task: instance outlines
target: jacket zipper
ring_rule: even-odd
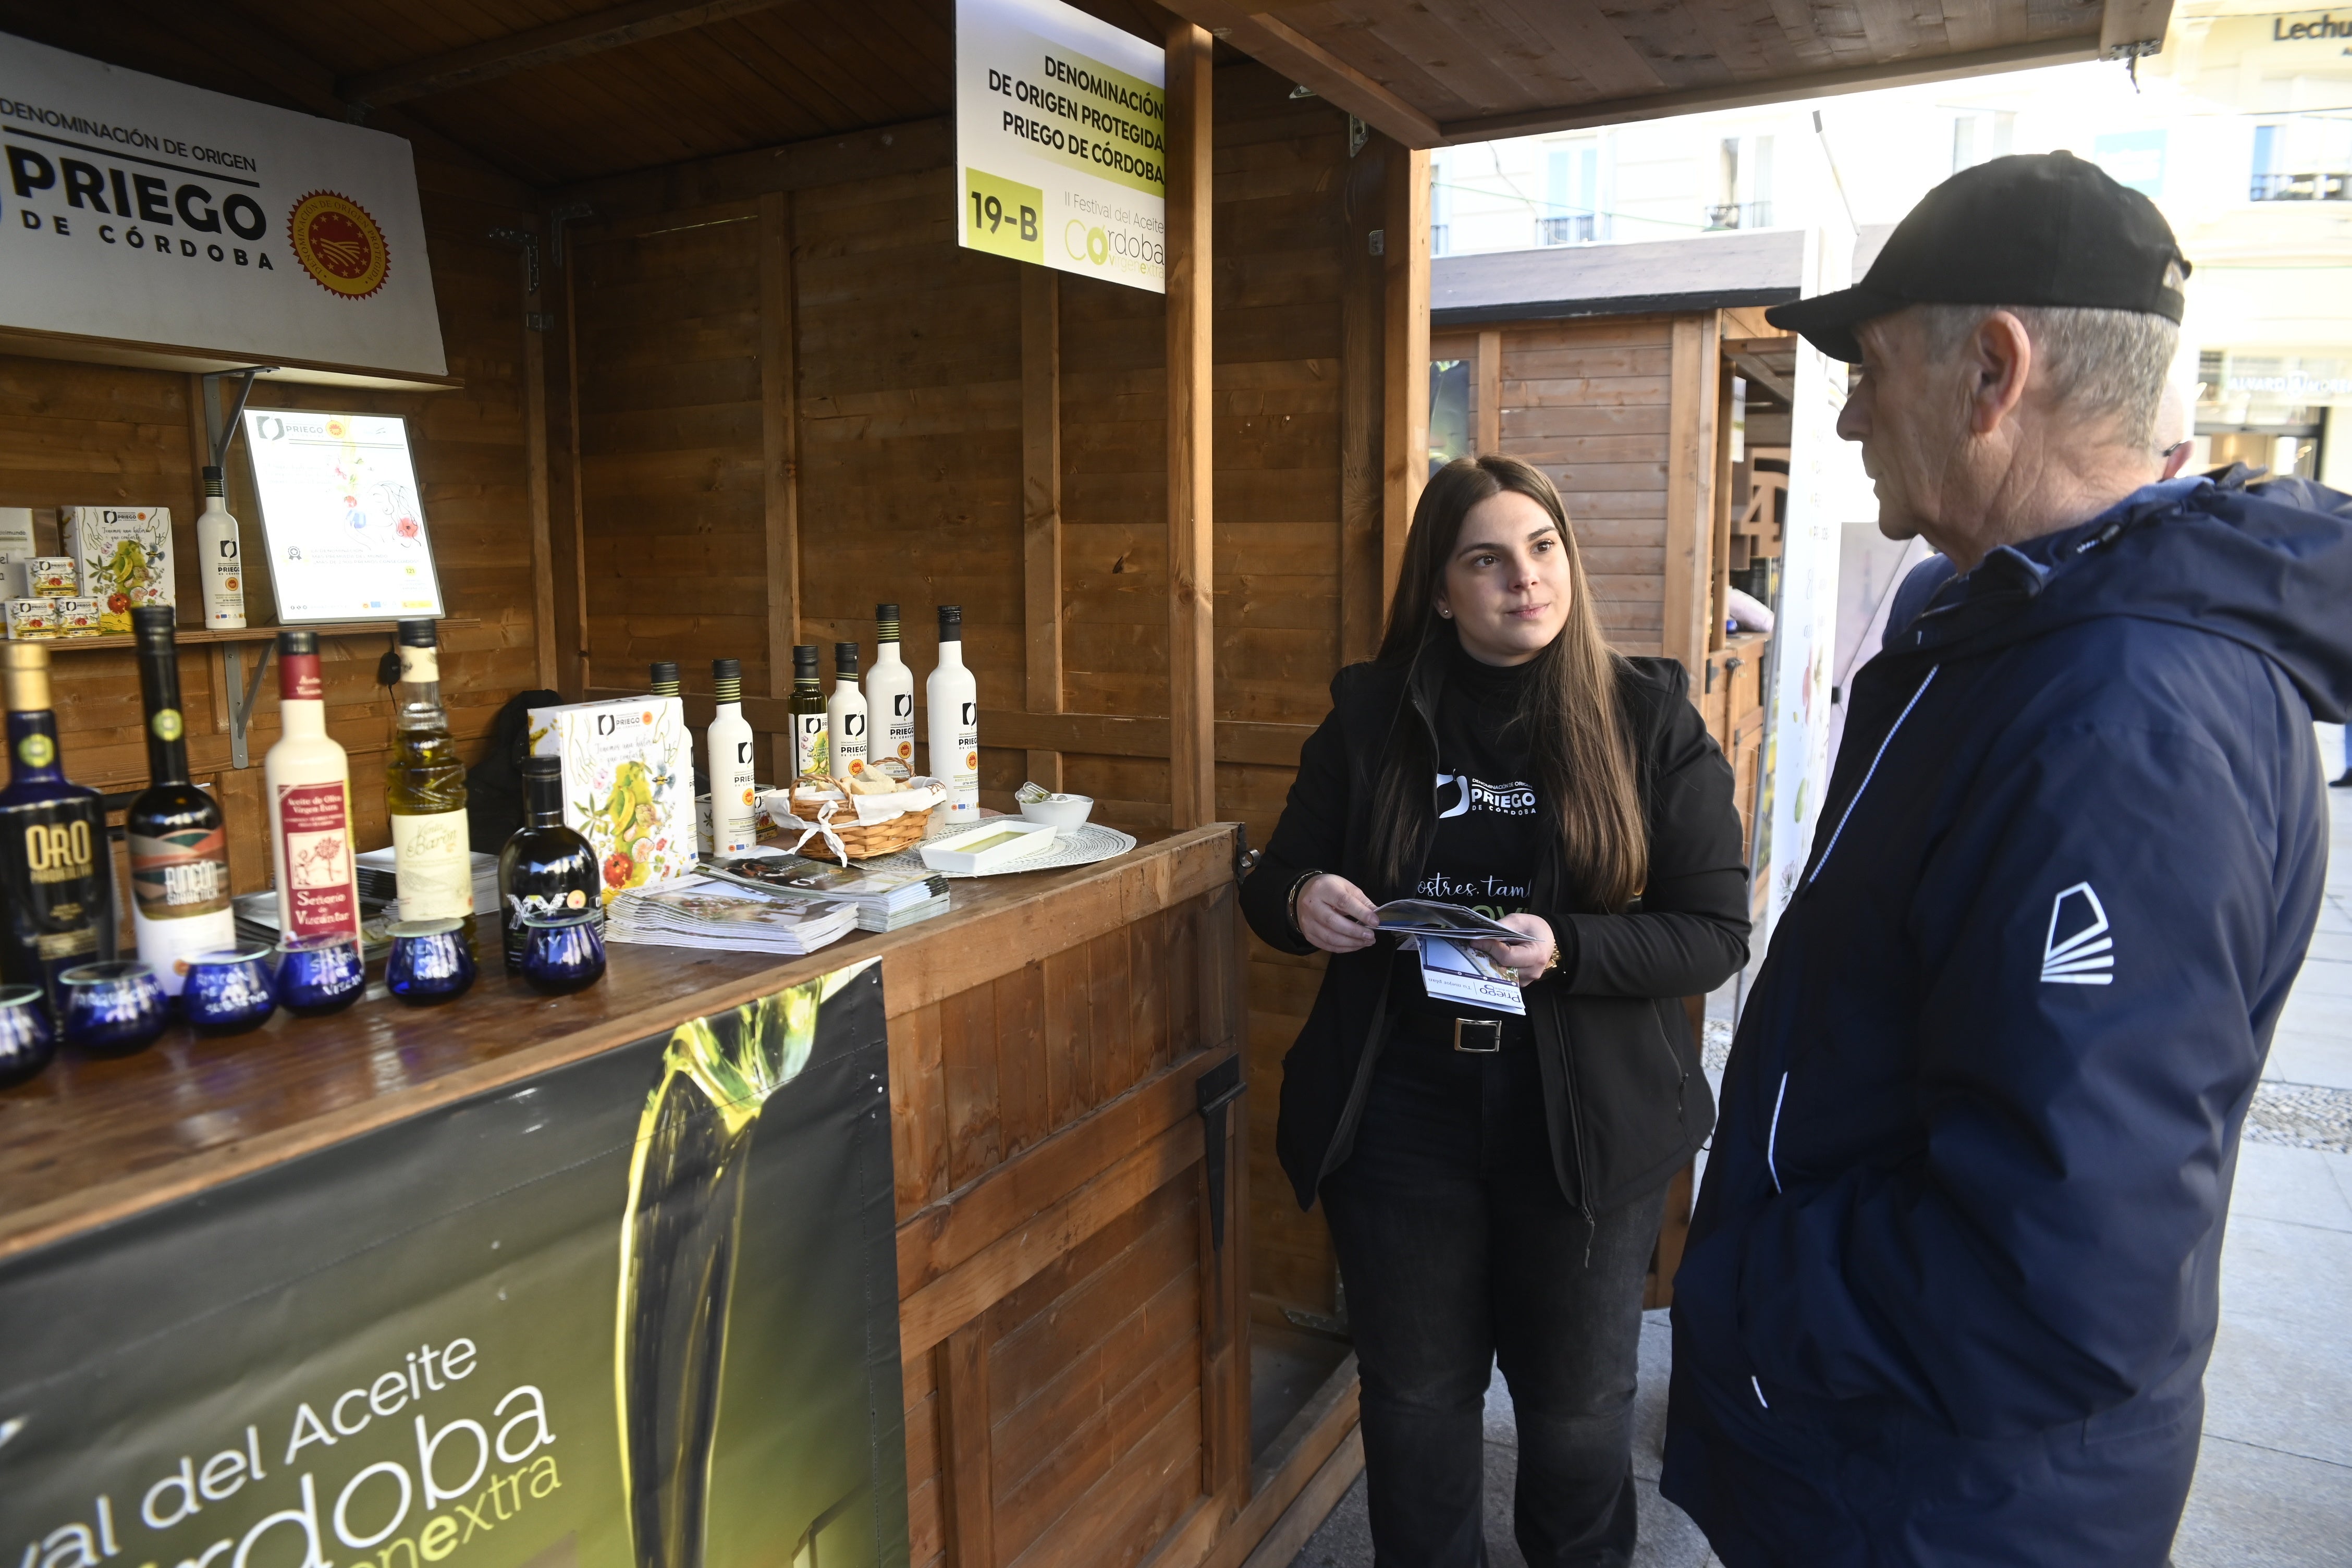
[[[1806,880],[1807,888],[1812,884],[1824,868],[1852,816],[1862,801],[1878,766],[1904,724],[1938,673],[1941,666],[1931,668],[1880,744],[1864,778],[1840,817],[1828,843]]]

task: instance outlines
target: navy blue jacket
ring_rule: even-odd
[[[2192,479],[2147,487],[2095,521],[1990,554],[1862,670],[1805,877],[1780,923],[1733,1046],[1705,1184],[1675,1289],[1675,1370],[1664,1491],[1697,1519],[1727,1567],[1916,1563],[2162,1568],[2195,1463],[2236,1143],[2280,1008],[2304,956],[2321,898],[2328,836],[2312,719],[2339,720],[2352,696],[2352,534],[2334,493],[2292,483],[2249,490]]]

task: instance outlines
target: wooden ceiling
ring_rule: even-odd
[[[2152,52],[2165,33],[2170,0],[1165,0],[1171,8],[1410,146],[1429,147],[2051,63]]]
[[[148,72],[406,133],[426,152],[458,153],[529,187],[550,189],[604,175],[939,117],[953,108],[954,0],[0,0],[0,29]],[[2171,0],[1076,0],[1081,8],[1150,38],[1181,15],[1217,33],[1223,56],[1245,52],[1408,145],[1427,146],[2092,56],[2162,36]]]

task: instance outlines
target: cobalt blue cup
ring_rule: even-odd
[[[394,942],[385,973],[386,986],[393,994],[414,1005],[431,1005],[449,1000],[467,991],[476,978],[476,962],[465,937],[466,922],[456,918],[397,922],[386,928]]]
[[[187,961],[186,981],[181,994],[181,1008],[189,1024],[208,1034],[232,1034],[256,1027],[270,1016],[277,1006],[277,986],[268,963],[272,950],[265,945],[252,944],[200,954]]]
[[[0,1088],[22,1082],[38,1074],[54,1057],[57,1044],[43,988],[31,985],[0,987]]]
[[[365,963],[356,938],[340,935],[281,942],[277,981],[278,1003],[297,1016],[312,1016],[335,1013],[357,1001],[365,989]]]
[[[60,1028],[65,1043],[92,1056],[127,1055],[145,1047],[162,1033],[168,1017],[167,999],[151,965],[136,960],[119,960],[83,965],[64,972],[59,978],[63,1016]]]
[[[602,933],[603,913],[598,908],[526,915],[522,972],[529,984],[544,994],[562,994],[583,989],[600,980],[606,970],[606,953]]]

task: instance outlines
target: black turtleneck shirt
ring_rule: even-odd
[[[1517,721],[1520,696],[1534,665],[1502,668],[1481,664],[1457,646],[1449,654],[1446,678],[1434,716],[1438,762],[1434,784],[1435,830],[1415,896],[1465,905],[1491,916],[1525,911],[1548,830],[1525,729]],[[1398,963],[1398,1000],[1415,1010],[1474,1016],[1485,1011],[1461,1003],[1431,1004],[1422,988],[1417,954],[1404,953]]]

